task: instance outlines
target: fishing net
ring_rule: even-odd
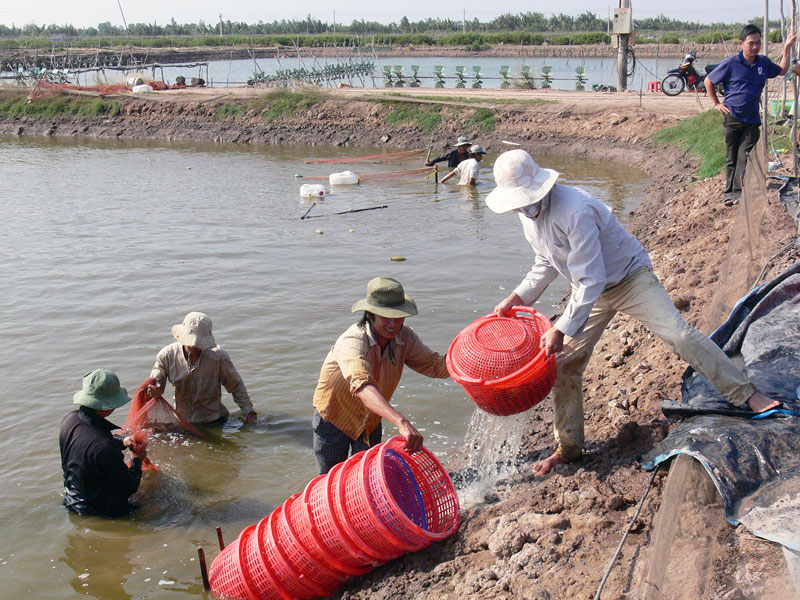
[[[31,100],[48,96],[73,93],[78,94],[85,92],[102,95],[118,93],[126,93],[130,91],[124,84],[116,84],[89,86],[83,86],[71,84],[60,84],[50,83],[44,80],[40,80],[34,86],[27,99]]]
[[[358,157],[349,157],[333,159],[320,159],[308,160],[303,164],[310,164],[314,163],[319,164],[344,163],[366,161],[374,161],[378,163],[395,161],[423,154],[425,152],[424,148],[419,150],[413,150],[394,153],[386,153],[374,155]]]
[[[717,290],[704,317],[705,329],[711,331],[722,323],[738,301],[758,282],[759,274],[769,260],[767,238],[764,221],[769,205],[766,186],[767,175],[766,158],[763,144],[759,141],[749,154],[746,168],[742,181],[742,190],[736,219],[731,232],[725,259],[720,270]]]
[[[420,168],[392,171],[385,171],[369,173],[362,173],[358,174],[359,182],[383,181],[397,179],[405,179],[415,175],[426,174],[426,177],[422,177],[414,180],[424,180],[435,171],[433,167],[424,167]],[[310,176],[303,178],[307,180],[328,181],[330,176]]]
[[[156,378],[148,378],[138,388],[132,401],[131,406],[124,428],[132,432],[137,443],[141,444],[146,441],[150,431],[178,431],[193,434],[200,438],[204,437],[198,429],[177,413],[173,407],[161,396],[148,398],[147,393],[148,386],[157,384]],[[156,469],[148,459],[143,460],[143,468]]]

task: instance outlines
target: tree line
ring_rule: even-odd
[[[537,33],[606,32],[609,20],[587,11],[575,16],[559,13],[548,17],[539,12],[506,13],[484,23],[476,19],[466,21],[449,19],[431,18],[412,22],[405,16],[397,23],[393,22],[386,24],[373,21],[353,20],[350,24],[328,23],[308,16],[301,20],[284,20],[251,24],[227,20],[214,23],[206,23],[201,20],[196,23],[178,24],[173,17],[167,24],[147,23],[131,23],[125,28],[107,21],[92,27],[77,28],[71,25],[37,25],[32,23],[21,26],[0,24],[0,38],[62,37],[70,39],[131,36],[144,37],[207,36],[238,36],[320,34],[340,33],[357,35],[378,34],[442,34],[462,32],[532,32]],[[719,23],[705,24],[669,18],[663,14],[653,18],[636,19],[637,29],[643,31],[678,31],[697,32],[705,30],[739,30],[745,23]],[[779,27],[777,20],[771,27]],[[758,18],[751,21],[759,25]]]

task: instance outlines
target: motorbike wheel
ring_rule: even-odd
[[[674,74],[670,74],[663,79],[661,84],[661,88],[664,94],[668,96],[676,96],[684,91],[685,83],[684,79],[678,75]]]

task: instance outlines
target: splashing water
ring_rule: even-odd
[[[460,504],[463,509],[484,501],[493,490],[499,480],[508,478],[518,473],[519,469],[517,458],[523,438],[527,431],[528,419],[526,412],[510,416],[495,416],[480,410],[474,410],[465,438],[468,450],[466,467],[454,477]]]

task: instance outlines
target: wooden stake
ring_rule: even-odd
[[[222,529],[218,526],[216,529],[220,551],[224,550],[225,546],[221,530]]]
[[[210,585],[208,577],[208,573],[206,561],[204,551],[202,547],[198,547],[197,550],[204,590],[209,591],[210,589]]]

